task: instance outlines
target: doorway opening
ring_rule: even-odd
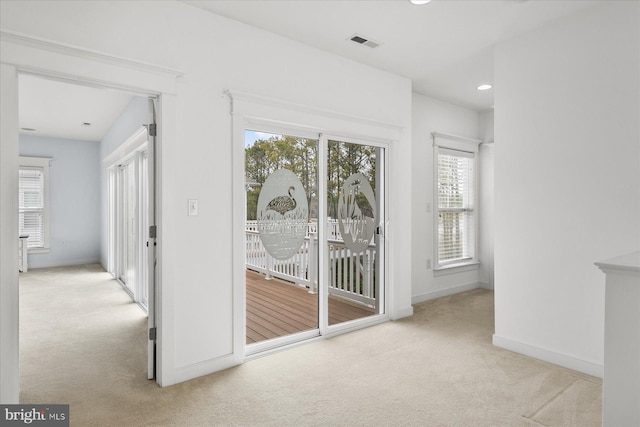
[[[19,73],[19,119],[20,123],[19,148],[20,156],[46,158],[50,164],[46,192],[50,203],[46,213],[47,221],[26,221],[46,217],[34,215],[32,207],[21,203],[20,234],[38,236],[41,226],[49,237],[44,245],[44,238],[25,244],[27,262],[20,278],[20,291],[29,281],[26,275],[37,276],[37,282],[56,283],[56,278],[77,274],[103,278],[96,281],[103,286],[112,286],[104,279],[105,271],[114,272],[109,266],[118,264],[122,266],[118,274],[123,281],[123,287],[147,313],[132,317],[137,326],[144,327],[142,347],[148,347],[144,361],[147,379],[155,378],[155,342],[146,333],[147,328],[155,327],[155,251],[146,247],[147,228],[154,223],[154,139],[146,136],[144,149],[136,152],[136,156],[126,160],[135,166],[123,174],[123,181],[130,190],[120,201],[123,222],[122,237],[130,240],[120,248],[110,252],[109,212],[109,177],[106,163],[111,156],[122,151],[122,144],[129,135],[131,123],[138,127],[154,123],[154,95],[143,96],[78,81],[63,80],[27,73]],[[26,307],[21,299],[20,318],[42,322],[60,323],[63,327],[65,322],[52,311],[39,313],[36,320],[33,306]],[[21,202],[31,200],[28,187],[20,188]],[[75,298],[91,298],[92,292],[82,292],[83,286],[79,286]],[[84,335],[87,348],[100,336]],[[35,337],[20,336],[23,343]],[[88,279],[83,282],[90,286],[94,279]],[[20,346],[27,351],[30,346]]]

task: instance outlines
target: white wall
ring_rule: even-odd
[[[18,168],[17,159],[19,155],[18,146],[18,80],[15,67],[0,64],[0,128],[0,231],[0,401],[4,404],[17,404],[19,400],[19,330],[18,325],[19,313],[18,304],[19,300],[18,281],[18,255],[16,243],[18,238]]]
[[[90,2],[2,2],[1,24],[3,28],[97,51],[180,70],[185,74],[178,81],[175,102],[176,132],[173,139],[167,137],[161,147],[162,200],[160,237],[162,246],[161,270],[164,326],[159,330],[165,346],[163,383],[168,384],[229,366],[233,349],[231,229],[232,218],[231,201],[231,121],[229,100],[222,92],[227,89],[235,89],[391,123],[406,128],[402,138],[394,143],[391,164],[391,189],[390,235],[393,239],[392,248],[407,248],[411,245],[411,212],[410,171],[405,165],[411,162],[411,85],[410,81],[199,10],[179,2]],[[411,314],[411,259],[397,249],[391,255],[392,316]],[[199,199],[200,216],[187,217],[187,199]]]
[[[107,169],[108,165],[103,162],[107,156],[117,149],[121,145],[137,130],[144,125],[150,122],[149,100],[145,97],[134,97],[107,131],[100,142],[99,146],[100,196],[100,262],[106,271],[108,267],[108,199],[108,190]]]
[[[431,259],[431,266],[435,266],[434,241],[434,218],[433,145],[432,132],[446,133],[470,138],[479,139],[480,126],[479,113],[473,110],[414,93],[412,105],[412,126],[413,144],[411,165],[414,190],[412,196],[412,285],[412,301],[415,303],[474,288],[480,286],[478,266],[468,269],[449,271],[436,277],[433,268],[427,269],[426,259]],[[427,213],[427,204],[431,206]]]
[[[636,2],[609,2],[497,46],[495,70],[495,275],[496,329],[493,343],[596,375],[603,374],[604,275],[594,267],[593,262],[638,250],[640,246],[640,57],[640,4]]]
[[[50,248],[48,253],[29,253],[29,268],[50,267],[91,263],[98,262],[100,237],[99,228],[100,209],[99,202],[99,173],[98,146],[97,142],[72,140],[21,134],[19,140],[19,151],[21,156],[52,158],[49,171],[50,209]]]
[[[482,288],[493,289],[494,287],[493,279],[494,275],[494,217],[495,217],[494,206],[494,114],[493,110],[480,112],[480,139],[484,142],[480,145],[479,154],[479,190],[480,194],[479,209],[479,251],[480,265],[479,278]]]

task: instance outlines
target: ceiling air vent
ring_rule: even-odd
[[[377,47],[381,44],[370,39],[368,39],[357,34],[355,34],[348,40],[350,40],[361,45],[362,45],[366,46],[370,48],[375,48]]]

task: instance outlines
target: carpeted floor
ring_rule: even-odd
[[[335,426],[601,426],[601,380],[493,347],[493,292],[476,290],[416,305],[414,317],[307,344],[245,363],[244,365],[164,389],[146,379],[146,317],[114,280],[98,266],[85,266],[35,270],[20,275],[21,320],[21,402],[26,403],[70,403],[71,426],[172,426],[255,425],[290,426],[306,425]]]

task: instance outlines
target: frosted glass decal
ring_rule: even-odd
[[[362,252],[368,247],[372,239],[375,230],[376,216],[376,202],[374,193],[368,179],[363,175],[358,172],[349,176],[342,187],[338,202],[338,224],[341,235],[346,246],[354,252]]]
[[[285,169],[279,169],[272,173],[263,184],[257,203],[257,218],[259,235],[266,250],[274,259],[285,260],[290,258],[297,253],[304,241],[307,227],[309,214],[307,198],[304,188],[299,178],[292,171]]]

